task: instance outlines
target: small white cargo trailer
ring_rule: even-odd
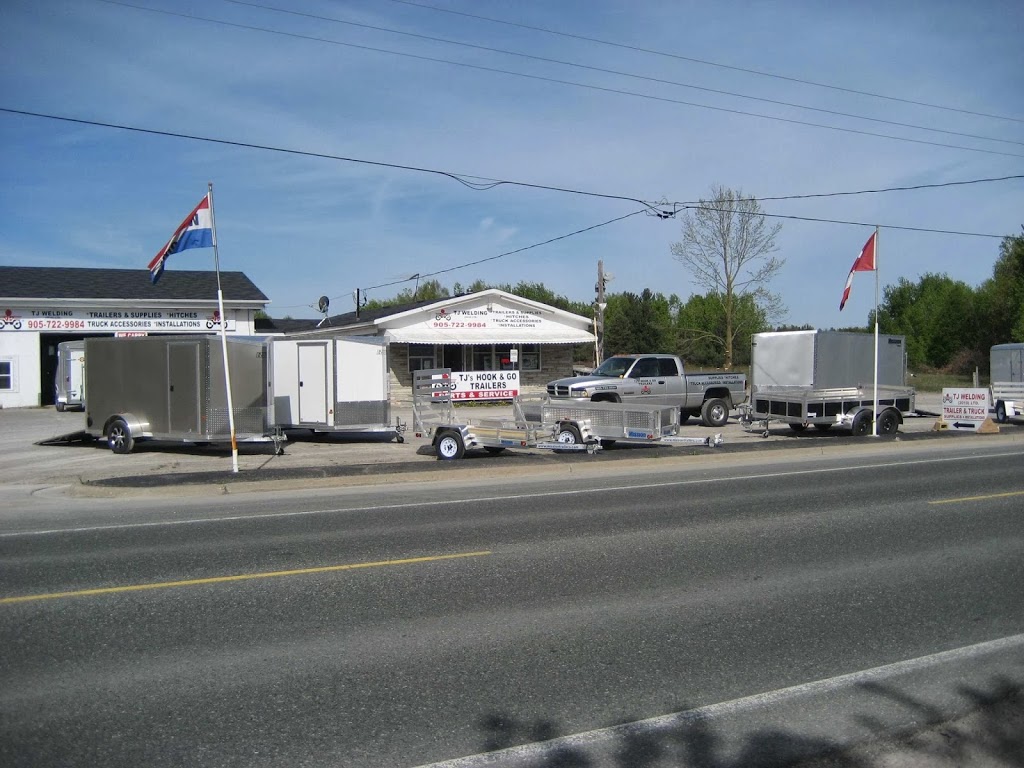
[[[60,412],[70,408],[84,409],[85,381],[85,339],[62,342],[57,345],[57,368],[55,376],[55,409]]]
[[[993,346],[990,351],[990,378],[991,398],[995,413],[996,421],[1004,423],[1015,417],[1024,417],[1024,343],[1008,343]]]
[[[401,443],[404,425],[391,421],[389,369],[386,342],[380,338],[351,336],[310,339],[271,338],[269,342],[271,360],[269,390],[274,412],[274,423],[282,429],[337,433],[391,433]]]

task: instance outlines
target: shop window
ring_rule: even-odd
[[[523,371],[537,371],[541,370],[541,348],[539,344],[525,344],[520,346],[520,361],[519,368]]]
[[[434,345],[422,344],[409,344],[409,372],[420,370],[435,368]]]
[[[14,365],[12,360],[0,360],[0,391],[14,391]]]
[[[473,365],[472,370],[477,371],[489,371],[495,369],[495,356],[492,346],[474,346],[472,349],[472,357]]]

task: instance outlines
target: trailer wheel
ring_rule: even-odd
[[[576,425],[567,423],[560,426],[556,438],[557,442],[572,445],[582,444],[582,436],[580,431]]]
[[[722,427],[728,422],[729,410],[725,400],[718,398],[713,398],[704,402],[701,411],[702,420],[708,427]]]
[[[877,429],[879,435],[890,435],[894,434],[898,431],[899,423],[899,418],[896,412],[891,409],[889,409],[882,412],[878,418]]]
[[[107,441],[109,446],[113,453],[120,454],[128,454],[133,450],[134,444],[134,440],[129,427],[123,419],[118,418],[111,422],[107,431]]]
[[[463,458],[465,454],[465,447],[464,442],[459,432],[447,431],[441,435],[436,444],[436,455],[439,460],[455,460]]]
[[[853,420],[851,432],[855,436],[863,436],[867,435],[871,432],[872,414],[870,410],[862,410],[856,414]]]
[[[55,403],[55,410],[58,412],[64,412],[66,409],[66,403],[59,401]]]
[[[1005,403],[1002,401],[998,401],[996,405],[996,421],[999,423],[1007,423],[1008,420]]]

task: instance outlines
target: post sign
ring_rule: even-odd
[[[952,429],[977,431],[989,416],[989,390],[981,388],[944,388],[942,392],[942,420]]]
[[[514,370],[500,371],[459,372],[452,372],[451,395],[452,400],[476,400],[511,399],[519,395],[519,372]]]

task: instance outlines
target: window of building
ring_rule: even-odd
[[[495,370],[495,358],[493,345],[476,345],[472,347],[472,361],[473,365],[472,370],[477,371],[486,371]]]
[[[409,344],[409,372],[420,370],[435,368],[434,346],[426,344]]]
[[[15,388],[15,377],[14,364],[12,360],[6,360],[0,359],[0,391],[13,391]]]
[[[520,348],[520,370],[527,371],[537,371],[541,370],[541,346],[538,344],[523,344]]]

